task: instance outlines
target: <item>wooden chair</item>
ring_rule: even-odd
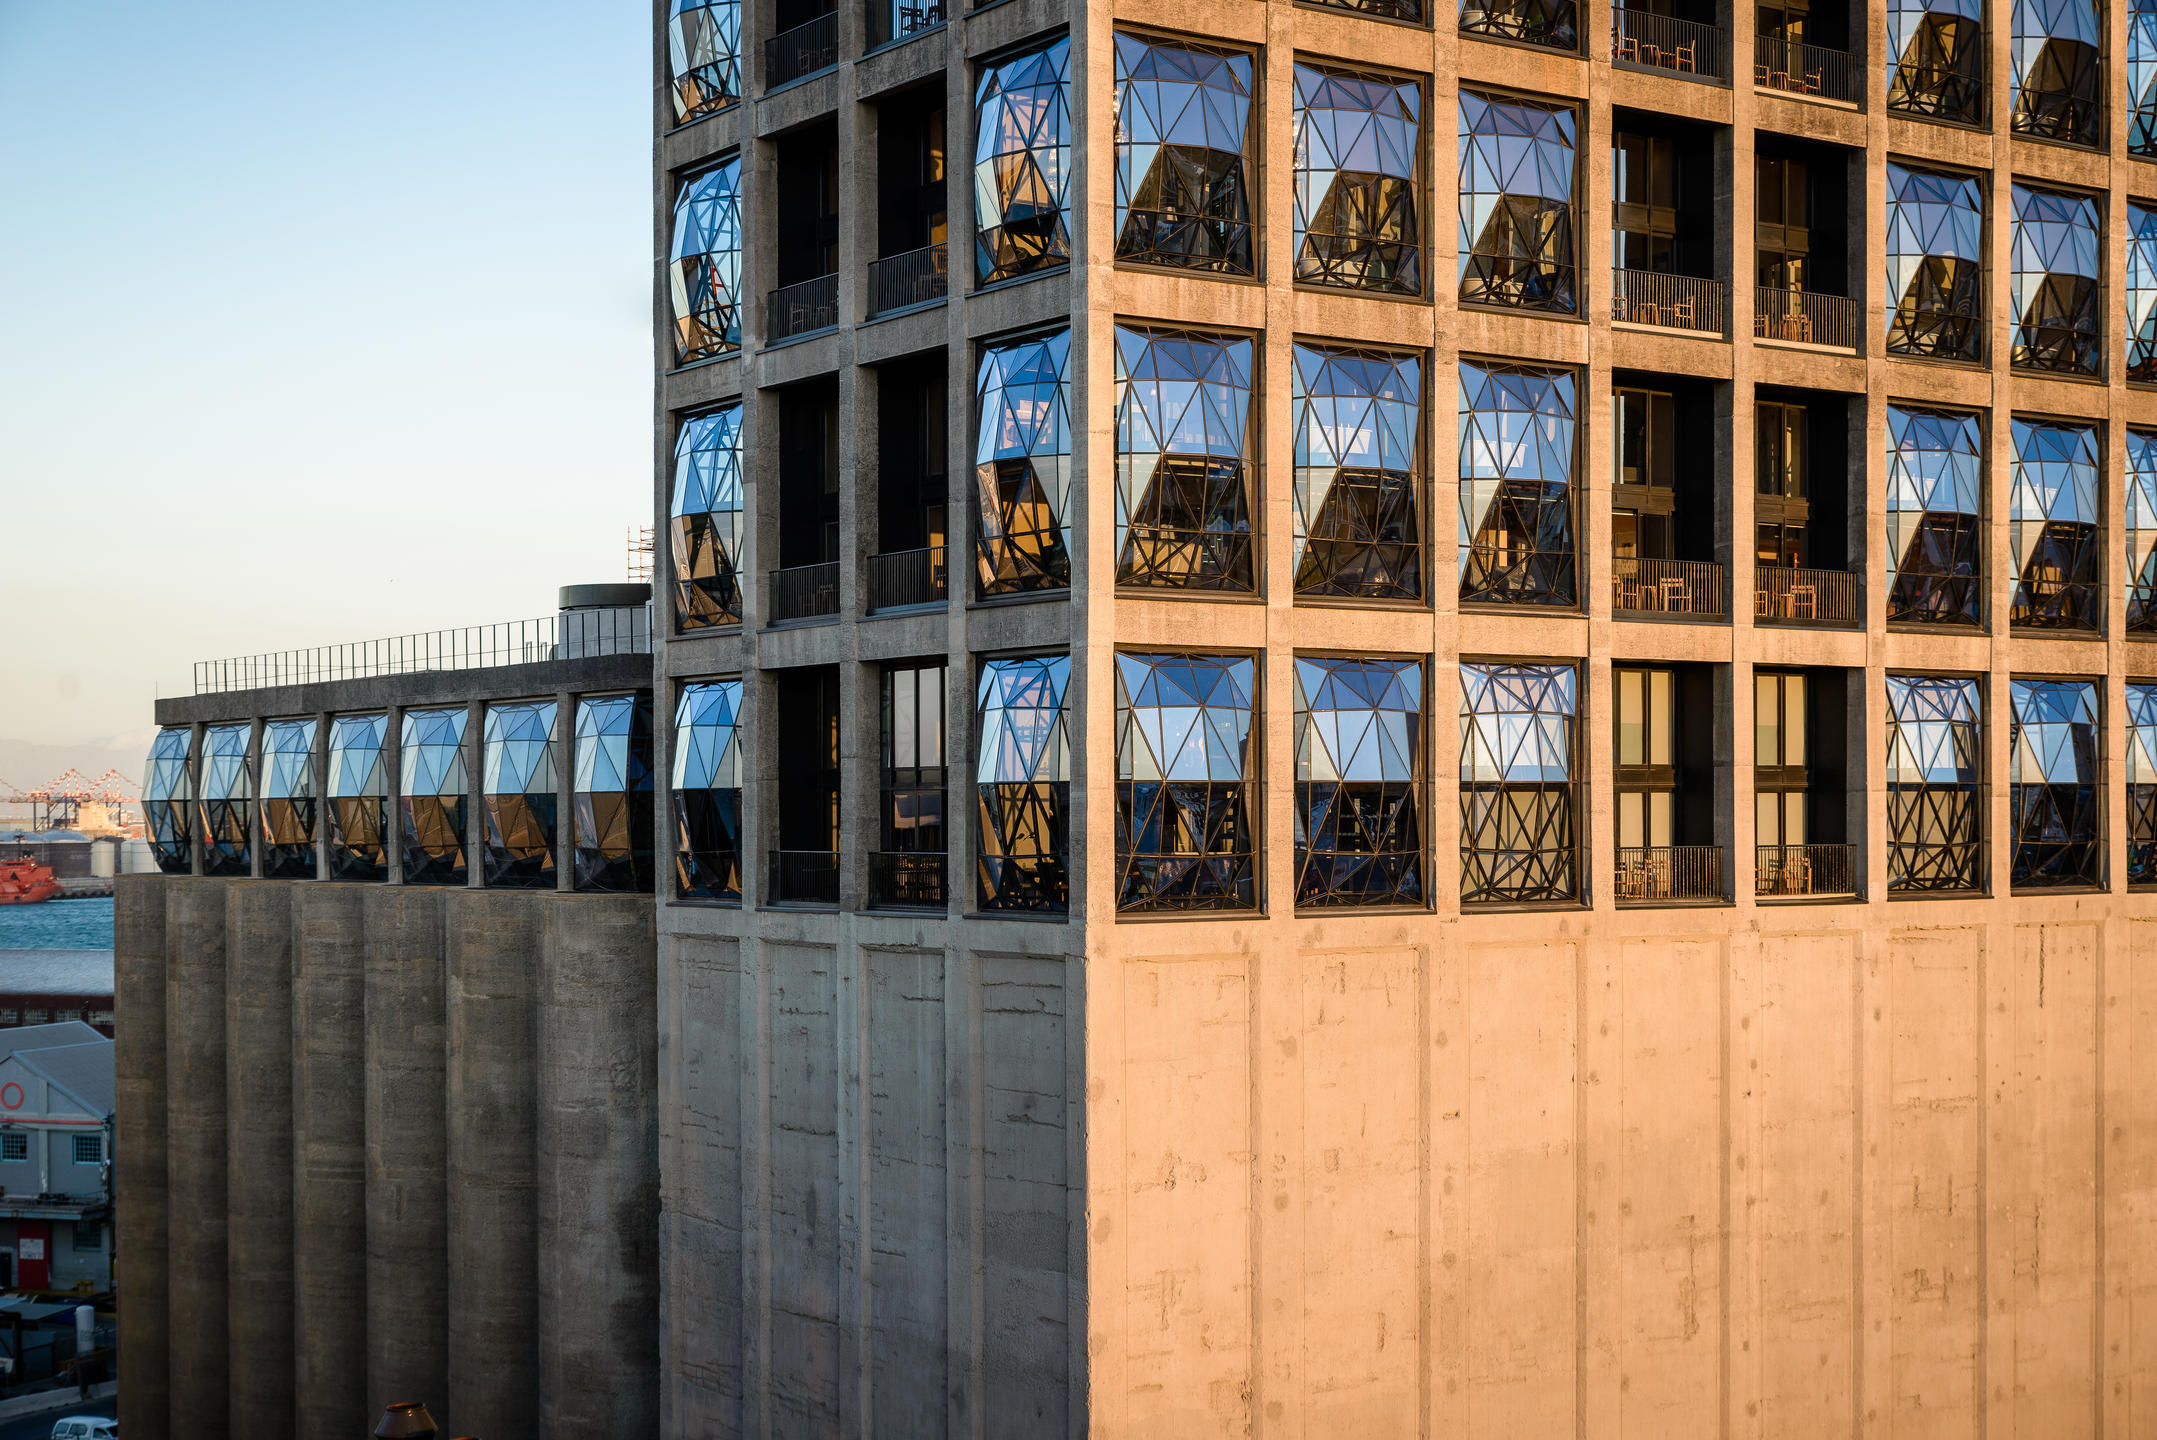
[[[1666,327],[1689,329],[1695,328],[1695,305],[1692,299],[1688,298],[1663,307]]]
[[[1793,584],[1790,588],[1788,605],[1790,618],[1799,618],[1801,611],[1803,618],[1817,619],[1817,587],[1812,584]]]
[[[1686,42],[1671,49],[1671,68],[1678,69],[1689,73],[1695,71],[1695,46],[1693,42]]]
[[[1659,583],[1661,607],[1664,611],[1690,613],[1692,608],[1690,588],[1683,578],[1664,578]]]

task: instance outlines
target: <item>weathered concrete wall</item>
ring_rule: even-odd
[[[226,900],[229,883],[171,878],[166,881],[167,1148],[169,1177],[169,1335],[178,1354],[170,1364],[170,1429],[174,1436],[230,1429],[227,1147]]]
[[[648,896],[544,896],[545,931],[537,1023],[538,1341],[540,1436],[649,1435],[658,1424],[658,1211],[654,909]]]
[[[376,1412],[393,1402],[446,1393],[448,1336],[446,1072],[442,897],[436,890],[371,887],[366,898],[365,1086],[366,1124],[368,1408]]]
[[[478,1434],[529,1435],[536,1432],[538,1400],[538,1235],[536,1177],[537,1076],[535,999],[542,970],[542,917],[527,896],[467,890],[446,894],[448,953],[447,965],[448,1347],[447,1393],[458,1397],[457,1424]]]
[[[167,1069],[166,883],[162,875],[129,875],[115,879],[115,955],[115,1282],[120,1302],[119,1367],[125,1378],[117,1414],[126,1433],[161,1440],[167,1435],[170,1410],[170,1291]]]
[[[297,1430],[302,1434],[327,1434],[367,1427],[366,1261],[365,888],[305,883],[292,885],[295,925],[293,997],[295,1364]]]
[[[199,1416],[251,1415],[234,1433],[364,1434],[388,1400],[422,1398],[449,1432],[509,1435],[651,1434],[658,1410],[658,1242],[652,912],[649,898],[406,890],[394,886],[129,876],[116,910],[121,981],[139,994],[119,1056],[123,1282],[130,1410],[150,1437],[199,1433]],[[552,1220],[542,1235],[538,1161],[547,1136]],[[545,1295],[560,1296],[556,1326],[543,1336],[539,1309]],[[156,1302],[160,1312],[135,1324],[136,1308]]]
[[[293,887],[273,881],[235,881],[227,891],[226,1053],[228,1097],[229,1328],[231,1337],[231,1414],[236,1434],[273,1433],[290,1425],[295,1414],[294,1134],[293,1095]]]

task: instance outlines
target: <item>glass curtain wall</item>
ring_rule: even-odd
[[[1569,663],[1462,662],[1460,723],[1461,897],[1464,902],[1577,902],[1585,898],[1581,878],[1581,795],[1578,765],[1578,667]]]
[[[482,748],[482,805],[485,822],[483,846],[484,884],[497,888],[557,888],[556,847],[560,784],[552,740],[557,718],[556,701],[492,703],[486,711]]]
[[[1249,656],[1116,653],[1118,910],[1125,912],[1250,909],[1257,905],[1257,831],[1253,731],[1256,661]]]
[[[740,901],[742,886],[742,845],[741,822],[742,772],[739,727],[744,684],[739,677],[684,685],[675,716],[671,785],[676,834],[676,884],[681,898]]]
[[[388,878],[388,816],[389,790],[382,752],[387,726],[386,713],[334,716],[328,745],[327,812],[327,851],[329,875],[332,880],[381,881]]]
[[[1293,663],[1296,809],[1295,902],[1299,908],[1425,904],[1423,843],[1419,818],[1423,780],[1423,666],[1416,660],[1297,656]]]
[[[2095,681],[2014,679],[2010,683],[2009,785],[2013,842],[2011,882],[2017,889],[2047,887],[2097,887],[2103,883],[2100,812],[2099,693]]]
[[[1067,656],[991,658],[982,662],[977,692],[977,905],[981,910],[1062,913],[1069,908],[1070,749],[1065,703],[1070,664]]]
[[[1985,883],[1983,871],[1979,680],[1975,678],[1889,674],[1886,767],[1890,890],[1895,892],[1982,891]]]
[[[651,705],[649,695],[581,696],[577,702],[572,800],[574,815],[574,883],[580,891],[650,892],[654,885],[654,832]]]
[[[263,728],[260,763],[262,872],[265,878],[317,878],[316,850],[317,796],[314,758],[318,721],[309,718],[266,721]]]
[[[404,883],[465,885],[468,878],[466,847],[469,777],[465,753],[466,707],[408,710],[402,716],[400,747],[400,800]]]

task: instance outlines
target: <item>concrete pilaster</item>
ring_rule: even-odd
[[[368,1423],[367,1349],[366,1010],[366,892],[353,887],[299,883],[294,886],[294,968],[292,1001],[293,1101],[294,1386],[296,1427],[301,1434],[334,1434],[362,1428]]]
[[[115,881],[115,1152],[114,1161],[116,1287],[120,1298],[119,1362],[127,1378],[117,1414],[130,1433],[160,1440],[170,1434],[170,1178],[168,1166],[168,1006],[166,929],[168,880],[160,875],[125,875]]]

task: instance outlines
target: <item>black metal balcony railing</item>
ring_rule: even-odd
[[[871,317],[902,309],[945,299],[948,294],[948,245],[940,243],[872,261],[868,269],[868,313]]]
[[[872,0],[868,13],[869,28],[868,43],[872,48],[904,39],[942,27],[947,19],[944,5],[933,0],[922,4],[894,4],[892,0]]]
[[[768,619],[772,622],[839,614],[839,564],[833,562],[777,570],[770,573]]]
[[[1810,845],[1765,845],[1756,847],[1756,895],[1763,897],[1827,896],[1852,896],[1856,894],[1856,848],[1845,844],[1818,844]]]
[[[1618,848],[1614,872],[1615,898],[1620,902],[1650,902],[1724,899],[1721,871],[1722,848],[1714,846]]]
[[[932,547],[870,556],[866,570],[868,608],[871,612],[896,608],[943,603],[947,599],[948,583],[945,546]]]
[[[1724,567],[1717,563],[1626,557],[1615,557],[1612,562],[1613,609],[1621,613],[1666,615],[1671,614],[1719,618],[1726,614]]]
[[[1983,81],[1981,76],[1959,66],[1898,63],[1889,84],[1887,108],[1896,112],[1976,124],[1983,119]]]
[[[1726,334],[1724,283],[1695,277],[1619,268],[1612,271],[1612,317],[1616,321],[1719,335]]]
[[[1846,626],[1858,624],[1858,576],[1849,572],[1781,566],[1761,566],[1755,569],[1755,620],[1768,623]]]
[[[839,899],[838,852],[769,851],[769,903],[837,906]]]
[[[881,907],[943,910],[947,904],[946,857],[942,852],[904,852],[879,851],[870,853],[870,904]]]
[[[1728,79],[1727,34],[1719,27],[1626,8],[1612,9],[1612,62],[1674,72],[1709,79]]]
[[[1853,56],[1845,52],[1764,36],[1756,37],[1754,80],[1756,87],[1777,90],[1794,95],[1853,103],[1859,100],[1858,69]]]
[[[838,276],[833,274],[780,288],[769,293],[766,334],[766,342],[773,342],[833,327],[837,322]]]
[[[1845,297],[1778,287],[1756,286],[1754,333],[1758,338],[1831,347],[1856,352],[1861,331],[1858,301]]]
[[[777,87],[836,65],[838,56],[839,17],[837,11],[831,11],[772,37],[765,42],[765,81],[767,89]]]

